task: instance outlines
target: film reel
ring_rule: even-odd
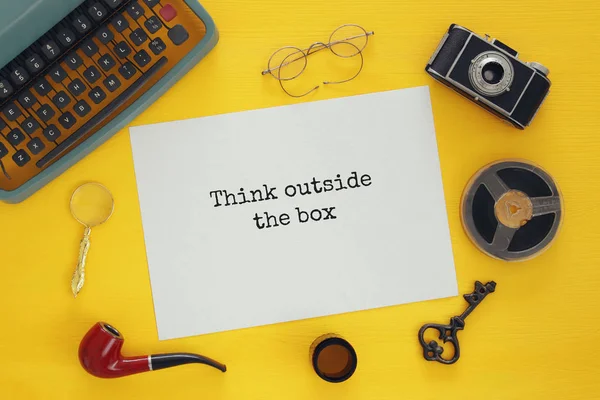
[[[510,261],[519,261],[531,258],[537,255],[551,244],[555,237],[562,221],[563,207],[563,200],[558,188],[551,176],[540,168],[527,161],[503,160],[485,166],[474,175],[465,188],[461,206],[461,217],[465,231],[476,246],[485,253],[495,258]]]

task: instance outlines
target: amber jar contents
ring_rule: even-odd
[[[311,346],[311,362],[316,373],[323,379],[329,382],[335,383],[342,382],[350,378],[356,369],[357,365],[357,356],[355,351],[351,345],[347,341],[340,337],[332,334],[327,334],[316,339]]]

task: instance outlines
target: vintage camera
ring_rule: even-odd
[[[452,23],[427,65],[426,71],[434,78],[518,128],[523,129],[530,124],[548,94],[551,83],[548,78],[549,69],[537,62],[524,62],[518,59],[518,52],[496,39],[491,40],[487,35],[483,38],[461,26]]]

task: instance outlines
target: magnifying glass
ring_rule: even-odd
[[[85,269],[86,259],[90,245],[91,228],[100,225],[108,220],[111,216],[114,210],[114,201],[112,195],[108,189],[99,183],[91,182],[80,186],[74,192],[70,201],[70,211],[74,218],[85,227],[84,234],[80,244],[79,255],[76,269],[73,275],[71,283],[71,288],[74,296],[77,297],[84,284],[85,278]]]

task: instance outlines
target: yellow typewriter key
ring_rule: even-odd
[[[70,205],[70,209],[74,218],[85,227],[84,235],[81,241],[77,266],[72,278],[71,287],[74,296],[76,297],[84,285],[85,277],[85,264],[90,245],[91,228],[99,225],[107,221],[112,215],[114,208],[114,201],[112,195],[108,189],[99,183],[86,183],[76,189],[71,198]]]

